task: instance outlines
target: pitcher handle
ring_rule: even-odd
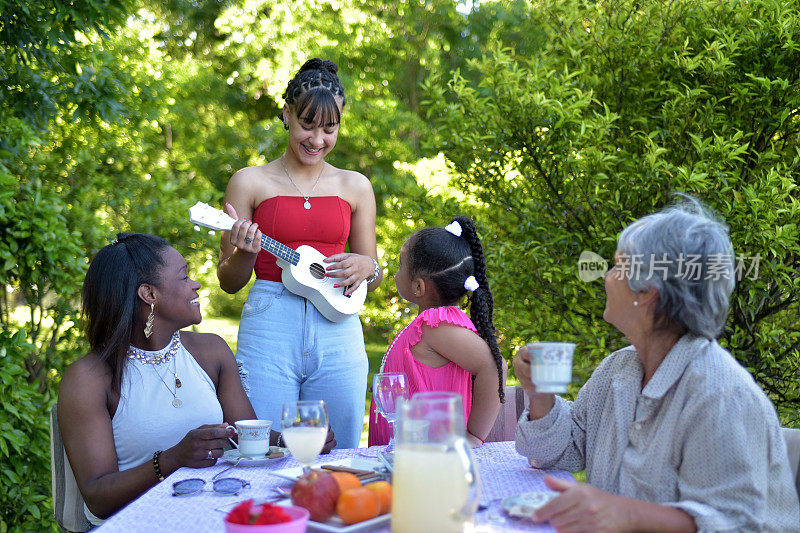
[[[481,484],[480,475],[476,460],[471,447],[466,439],[462,437],[458,437],[453,441],[452,446],[459,458],[464,469],[465,480],[468,485],[468,489],[467,500],[461,510],[454,511],[458,518],[465,521],[473,518],[479,505],[481,493]]]

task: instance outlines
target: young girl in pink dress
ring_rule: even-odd
[[[462,397],[468,439],[473,446],[481,445],[494,424],[504,397],[504,389],[507,366],[498,349],[493,326],[493,299],[489,289],[482,247],[472,220],[461,215],[445,228],[435,227],[425,228],[413,234],[402,246],[395,281],[400,297],[419,306],[419,314],[393,341],[383,359],[380,372],[405,372],[410,397],[420,391],[449,391],[459,393]],[[374,399],[370,407],[369,446],[388,444],[391,430],[385,419],[377,414]],[[470,318],[457,305],[468,292],[471,292]]]

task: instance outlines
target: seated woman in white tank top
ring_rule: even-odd
[[[91,522],[96,525],[182,466],[198,468],[214,465],[228,443],[226,424],[257,417],[242,387],[236,362],[226,342],[217,335],[179,330],[202,321],[198,297],[199,284],[189,277],[187,265],[181,254],[160,237],[143,234],[118,234],[117,240],[101,249],[93,260],[85,278],[82,295],[87,335],[92,351],[68,367],[60,385],[58,419],[64,445]],[[336,445],[331,432],[324,453]],[[278,432],[272,432],[271,443],[277,442]]]

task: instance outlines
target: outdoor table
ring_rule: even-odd
[[[218,533],[226,531],[223,520],[226,513],[216,509],[242,500],[266,498],[273,495],[272,488],[281,487],[290,490],[293,482],[268,474],[268,472],[299,466],[295,460],[290,457],[272,461],[264,466],[240,466],[227,471],[222,477],[236,477],[249,481],[250,487],[237,495],[222,496],[212,492],[210,482],[205,488],[207,492],[181,497],[172,497],[172,484],[182,479],[201,478],[210,481],[213,475],[231,465],[220,460],[215,466],[201,469],[181,468],[109,519],[94,532],[180,532],[184,531]],[[529,491],[547,490],[543,480],[545,473],[563,479],[574,479],[569,472],[558,470],[546,471],[531,467],[527,460],[516,452],[513,441],[487,443],[474,451],[479,463],[482,486],[481,503],[487,505],[509,496]],[[475,532],[508,531],[554,531],[551,527],[526,521],[515,522],[513,527],[488,524],[489,509],[477,513],[475,521]],[[328,455],[321,455],[314,465],[323,465],[327,462],[354,457],[361,449],[334,450]],[[377,532],[391,532],[387,521],[382,527],[371,529]]]

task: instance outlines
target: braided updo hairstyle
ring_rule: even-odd
[[[320,126],[332,126],[340,123],[341,115],[336,98],[340,98],[343,108],[346,103],[344,88],[337,74],[339,68],[333,61],[316,58],[307,60],[288,84],[283,96],[286,104],[291,107],[296,116],[305,122],[314,122]]]
[[[502,365],[503,361],[496,341],[493,320],[493,299],[486,274],[486,264],[480,240],[473,222],[469,217],[459,216],[454,219],[462,228],[462,236],[457,236],[440,227],[430,227],[421,229],[409,238],[407,259],[410,278],[421,276],[430,279],[435,286],[442,300],[442,305],[455,305],[468,292],[464,285],[468,276],[473,275],[479,284],[479,288],[472,293],[470,301],[470,317],[476,327],[478,333],[488,345],[494,358],[498,372],[498,391],[501,402],[505,402]]]

